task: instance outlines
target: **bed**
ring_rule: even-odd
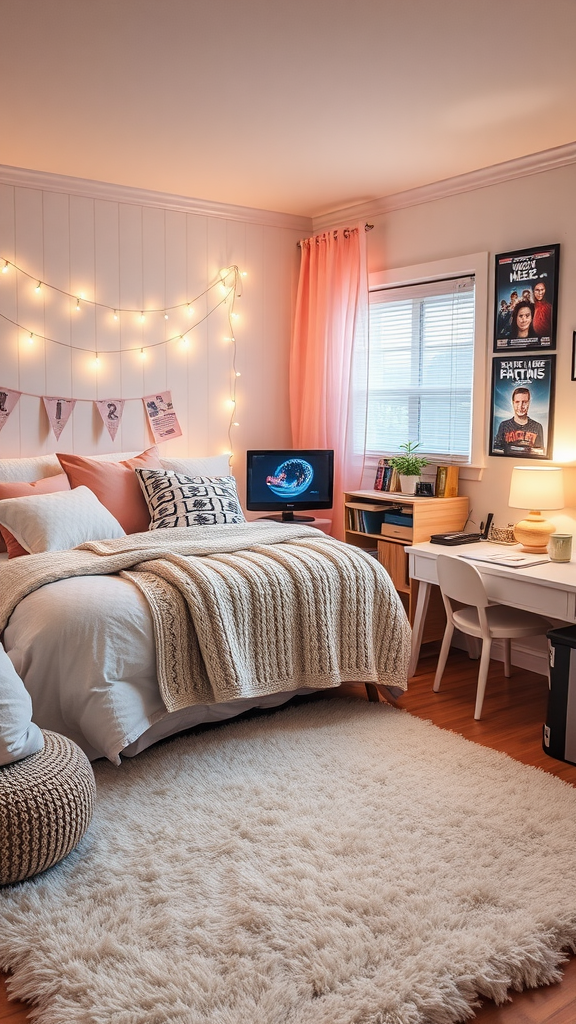
[[[159,740],[205,722],[221,721],[251,709],[278,706],[294,696],[354,681],[377,684],[396,697],[406,688],[410,633],[404,610],[384,568],[366,552],[341,543],[306,525],[245,521],[225,456],[200,459],[162,459],[156,449],[90,458],[50,454],[36,458],[0,460],[0,530],[13,557],[0,553],[0,628],[3,647],[31,697],[34,723],[72,738],[92,760],[104,757],[117,764]],[[12,554],[15,543],[27,554]]]

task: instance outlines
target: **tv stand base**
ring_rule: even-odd
[[[291,512],[284,512],[280,514],[270,515],[259,517],[261,518],[276,521],[288,523],[296,522],[313,523],[315,522],[315,517],[311,516],[307,516],[297,515]]]

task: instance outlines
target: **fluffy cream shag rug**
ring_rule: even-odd
[[[559,981],[563,950],[576,941],[576,791],[563,782],[383,704],[333,699],[300,705],[168,742],[122,764],[96,763],[98,798],[95,819],[77,850],[49,873],[1,892],[0,967],[12,970],[11,993],[38,1004],[35,1019],[45,1024],[433,1024],[468,1020],[483,995],[504,1001],[507,990]]]

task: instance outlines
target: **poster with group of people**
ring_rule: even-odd
[[[493,358],[490,436],[490,455],[547,459],[552,458],[553,404],[555,373],[555,355],[544,353],[556,347],[556,322],[557,318],[559,245],[555,244],[496,255],[494,313],[494,352],[507,353]]]
[[[515,253],[507,253],[496,255],[495,318],[494,351],[517,349],[555,349],[559,244],[535,249],[525,249]]]

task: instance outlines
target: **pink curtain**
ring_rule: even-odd
[[[293,448],[333,448],[335,453],[334,504],[332,513],[318,513],[332,518],[331,535],[343,539],[343,491],[361,487],[364,455],[367,377],[367,314],[368,294],[365,229],[363,223],[354,228],[327,232],[301,241],[301,265],[296,304],[295,321],[290,354],[290,404]]]

